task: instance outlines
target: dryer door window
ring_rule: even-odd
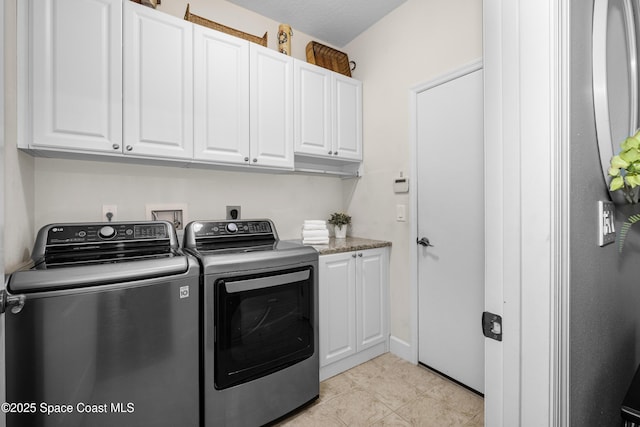
[[[313,313],[313,271],[310,266],[300,269],[288,270],[267,274],[220,279],[215,282],[215,354],[214,358],[215,386],[218,390],[256,379],[301,361],[311,356],[314,352]]]

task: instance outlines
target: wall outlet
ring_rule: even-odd
[[[241,206],[226,206],[226,219],[229,220],[237,220],[241,219]]]
[[[615,205],[609,201],[598,201],[598,243],[601,247],[609,244],[615,242],[616,233],[615,228]]]
[[[102,206],[102,214],[101,221],[110,222],[118,221],[117,220],[117,205],[110,204],[106,204]]]

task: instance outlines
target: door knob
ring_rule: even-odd
[[[416,243],[423,246],[428,247],[434,247],[434,245],[430,243],[429,239],[425,237],[423,237],[419,239],[416,239]]]

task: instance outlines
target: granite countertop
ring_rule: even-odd
[[[348,237],[344,239],[338,239],[331,237],[328,245],[316,245],[312,247],[317,249],[320,255],[326,255],[347,252],[391,246],[391,242],[360,238],[356,237]]]

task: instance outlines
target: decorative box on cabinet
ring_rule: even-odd
[[[323,380],[353,367],[388,351],[389,346],[388,309],[388,290],[389,280],[388,276],[389,254],[388,248],[378,248],[327,255],[321,255],[319,265],[319,308],[320,330],[320,378]]]

